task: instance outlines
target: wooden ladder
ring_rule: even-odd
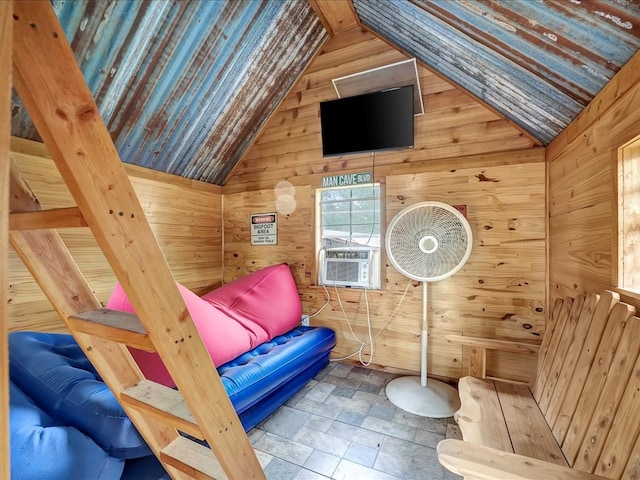
[[[172,478],[265,478],[261,466],[186,308],[167,263],[148,223],[113,143],[49,1],[15,1],[13,5],[13,84],[77,203],[77,207],[44,211],[15,166],[11,165],[9,235],[11,243],[89,358]],[[139,316],[103,309],[55,229],[75,226],[89,226]],[[145,379],[130,354],[127,345],[159,353],[177,385],[177,391]],[[178,430],[207,441],[211,449],[180,435]]]

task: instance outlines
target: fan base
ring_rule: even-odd
[[[457,390],[444,382],[428,379],[426,388],[422,386],[420,377],[414,376],[400,377],[389,382],[386,388],[386,395],[392,403],[403,410],[416,415],[432,418],[444,418],[451,417],[460,407],[460,403]]]

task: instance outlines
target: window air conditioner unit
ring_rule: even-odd
[[[378,250],[368,247],[339,247],[337,248],[324,248],[321,252],[321,267],[319,273],[319,282],[324,285],[369,288],[379,288],[377,258]]]

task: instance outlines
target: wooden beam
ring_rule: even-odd
[[[496,350],[500,351],[518,353],[537,354],[539,350],[539,345],[530,343],[512,341],[506,340],[492,339],[469,336],[457,335],[447,335],[446,338],[449,342],[462,345],[490,350]]]
[[[88,225],[77,207],[63,208],[29,212],[12,212],[9,216],[9,230],[28,230],[39,229],[85,227]]]
[[[38,283],[43,287],[43,292],[56,308],[58,314],[65,319],[78,311],[88,311],[100,308],[100,303],[87,284],[82,274],[56,230],[9,231],[10,243]],[[109,372],[101,371],[101,376],[117,398],[120,391],[143,380],[142,374],[125,345],[110,343],[96,336],[77,332],[74,336],[94,366],[102,362],[120,367]],[[9,208],[22,211],[36,211],[42,208],[20,175],[15,163],[11,161],[9,188],[11,192]],[[149,422],[136,411],[123,405],[125,410],[152,448],[157,443],[164,446],[178,435],[174,429],[157,425],[153,422]],[[97,347],[106,344],[106,349]],[[149,442],[149,438],[153,438],[156,442]],[[153,449],[159,454],[160,448]]]
[[[15,7],[13,58],[15,87],[70,191],[157,350],[186,400],[224,471],[232,478],[265,478],[262,469],[180,294],[162,251],[149,225],[108,131],[53,9],[49,2],[16,2]],[[143,421],[143,431],[152,422]],[[140,415],[131,419],[140,420]]]
[[[10,111],[11,105],[11,89],[12,15],[13,5],[11,1],[0,2],[0,265],[0,393],[0,449],[0,478],[10,478],[9,429],[9,385],[8,362],[8,322],[6,305],[8,304],[8,225],[10,160],[9,156],[11,125]]]
[[[124,163],[123,165],[129,177],[141,178],[165,183],[166,184],[214,193],[222,193],[222,187],[202,181],[187,178],[135,165]],[[12,157],[19,163],[22,157],[27,158],[31,157],[46,158],[52,158],[45,144],[35,141],[12,136],[10,149]]]
[[[330,36],[332,36],[359,23],[358,18],[351,0],[308,0],[312,8],[320,20]]]

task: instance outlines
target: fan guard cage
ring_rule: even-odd
[[[420,202],[404,209],[395,216],[389,225],[385,241],[386,250],[390,261],[399,272],[412,279],[423,282],[431,282],[444,279],[456,273],[464,264],[470,255],[472,244],[472,233],[467,219],[454,207],[440,202]]]

